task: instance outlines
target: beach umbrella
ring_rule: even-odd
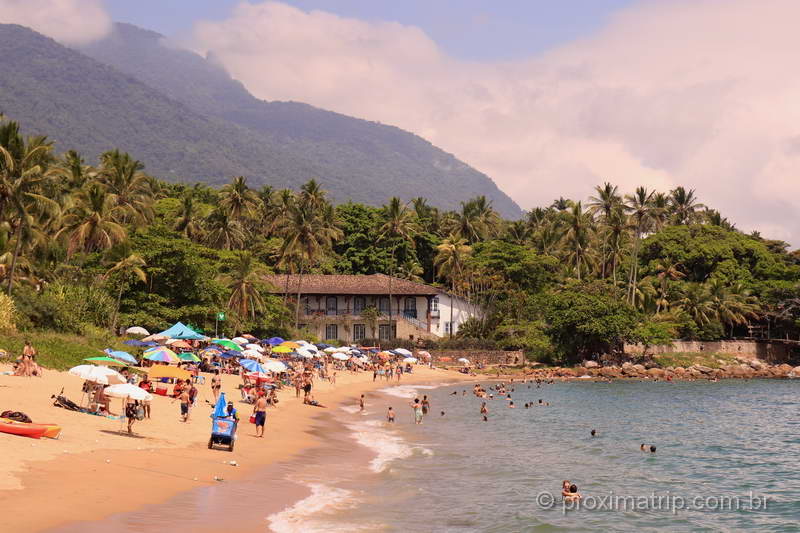
[[[402,360],[405,363],[412,363],[412,364],[417,362],[417,359],[413,357],[408,357]]]
[[[104,356],[97,357],[93,357],[84,359],[84,361],[90,362],[94,364],[106,366],[126,366],[126,364],[116,359],[110,357]]]
[[[267,371],[259,362],[249,359],[239,359],[239,363],[242,367],[251,372],[259,372],[264,373]]]
[[[255,350],[251,350],[247,349],[249,350],[245,350],[240,353],[241,356],[259,359],[263,356],[262,355],[261,353]]]
[[[370,353],[376,354],[380,352],[380,350],[376,348],[371,348],[367,351]]]
[[[339,360],[345,361],[349,359],[351,357],[343,353],[338,352],[332,354],[332,357]]]
[[[170,338],[165,335],[159,334],[152,334],[142,339],[142,341],[147,342],[162,342]]]
[[[265,341],[261,341],[274,346],[276,346],[281,344],[286,341],[285,340],[279,337],[273,337],[268,339]]]
[[[174,352],[168,348],[164,347],[155,347],[157,348],[152,348],[145,351],[143,357],[149,360],[158,362],[177,363],[181,361]]]
[[[148,374],[152,379],[163,378],[174,378],[182,380],[190,379],[191,375],[188,371],[178,367],[162,365],[156,365],[148,369]]]
[[[401,355],[408,357],[412,357],[412,352],[406,349],[401,348],[397,348],[393,350],[396,354]]]
[[[133,340],[129,340],[123,341],[123,344],[130,346],[141,347],[149,346],[149,343],[143,342],[139,340],[131,339]]]
[[[279,361],[270,360],[262,365],[264,369],[271,372],[278,373],[284,372],[289,368],[285,364]]]
[[[379,352],[377,355],[382,358],[390,358],[394,355],[392,352],[388,351],[381,351],[383,352]]]
[[[137,364],[138,362],[136,358],[130,354],[126,352],[122,351],[117,351],[109,348],[104,350],[107,355],[116,359],[132,364]]]
[[[135,327],[126,328],[125,333],[129,335],[146,336],[150,335],[150,334],[146,329],[142,327],[134,326]]]
[[[190,352],[185,352],[183,353],[178,354],[178,358],[182,361],[189,362],[199,362],[202,360],[194,354]]]
[[[325,343],[317,343],[317,348],[323,350],[327,348],[332,347],[332,345]]]
[[[110,368],[102,366],[86,365],[80,365],[69,369],[68,373],[88,381],[105,385],[109,384],[126,383],[126,379],[116,371]]]
[[[183,340],[177,339],[173,339],[164,343],[169,346],[173,349],[177,348],[182,349],[190,349],[193,347],[189,343]]]
[[[294,349],[300,348],[302,346],[298,343],[293,341],[288,341],[281,343],[280,347],[284,347]]]
[[[230,350],[240,351],[243,349],[239,345],[231,340],[225,339],[213,339],[211,343],[221,347],[226,348]]]
[[[122,384],[118,384],[112,385],[104,389],[103,393],[107,396],[121,398],[128,398],[133,400],[146,401],[152,400],[152,395],[141,388],[131,384],[126,383]]]
[[[314,355],[308,352],[300,350],[298,350],[295,355],[297,357],[309,359],[314,357]]]
[[[470,364],[470,362],[468,359],[464,358],[459,358],[457,361],[466,365]]]
[[[281,346],[277,346],[272,349],[273,353],[290,353],[294,350],[293,349],[289,347],[280,345]]]
[[[249,372],[245,374],[245,375],[252,380],[260,381],[264,381],[268,380],[272,378],[273,377],[269,374],[258,372]]]
[[[219,357],[226,359],[235,358],[240,357],[240,352],[233,350],[229,350],[223,352],[219,354]]]
[[[337,348],[332,346],[329,346],[323,350],[325,352],[330,354],[331,353],[337,352],[338,350]]]
[[[219,418],[228,416],[227,409],[227,403],[226,398],[224,392],[220,392],[217,402],[215,406],[214,410],[211,415],[212,418]]]
[[[249,340],[246,338],[240,336],[232,339],[232,341],[240,345],[243,345],[249,343]]]
[[[259,352],[263,352],[264,348],[261,346],[257,344],[251,343],[249,343],[245,345],[245,349],[258,351]]]
[[[252,342],[257,340],[258,339],[254,336],[250,334],[243,334],[241,336],[247,339]]]

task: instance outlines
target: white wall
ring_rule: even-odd
[[[463,299],[446,294],[441,294],[438,296],[439,304],[439,318],[431,318],[431,333],[441,337],[445,337],[450,335],[446,331],[445,323],[452,321],[453,325],[452,335],[455,335],[458,331],[459,327],[469,318],[476,315],[474,308]]]

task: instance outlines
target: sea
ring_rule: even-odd
[[[472,395],[473,384],[414,386],[392,383],[369,397],[363,414],[354,403],[323,411],[314,430],[324,443],[290,461],[256,472],[249,479],[196,489],[162,504],[114,516],[100,523],[78,524],[58,531],[152,531],[399,532],[701,531],[800,531],[800,380],[728,380],[716,382],[656,382],[575,380],[550,384],[506,382],[509,397],[496,393],[497,382],[481,383],[494,397],[483,400]],[[427,394],[431,409],[419,426],[414,424],[410,402]],[[564,480],[576,485],[582,499],[564,502],[560,491]],[[295,501],[276,501],[276,486],[295,487]],[[396,411],[396,424],[385,422],[389,405]],[[479,411],[484,400],[489,410],[486,422]],[[174,524],[175,515],[185,520]]]

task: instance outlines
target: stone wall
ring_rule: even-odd
[[[481,350],[430,350],[432,360],[434,365],[445,366],[457,365],[460,358],[465,358],[475,365],[479,363],[486,365],[495,365],[499,364],[512,365],[521,365],[524,361],[524,355],[522,351],[503,351]]]
[[[797,348],[790,344],[779,341],[745,340],[731,340],[727,341],[704,342],[700,341],[674,341],[671,345],[657,346],[649,346],[647,350],[648,355],[667,353],[722,353],[760,359],[773,364],[786,362],[797,356]],[[625,344],[624,349],[625,354],[639,355],[642,353],[642,345]]]

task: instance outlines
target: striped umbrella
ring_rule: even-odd
[[[149,360],[159,362],[174,363],[178,363],[181,361],[174,352],[168,348],[164,347],[157,347],[145,351],[143,357]]]
[[[202,360],[194,354],[189,352],[186,352],[178,354],[178,358],[182,360],[182,361],[191,362],[199,362]]]

